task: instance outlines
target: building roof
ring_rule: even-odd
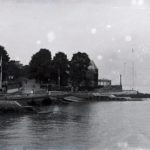
[[[99,79],[98,81],[110,82],[112,80],[106,79]]]
[[[93,60],[92,61],[91,59],[90,64],[88,68],[90,70],[98,70],[98,69]]]

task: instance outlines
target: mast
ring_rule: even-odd
[[[132,90],[134,90],[135,82],[135,80],[134,75],[135,77],[135,73],[134,69],[135,71],[134,60],[134,51],[132,47],[132,58],[133,56],[132,61]]]
[[[124,76],[123,80],[123,84],[126,84],[126,62],[124,62],[123,67],[123,76]]]

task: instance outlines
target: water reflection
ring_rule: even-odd
[[[85,142],[84,136],[86,136],[88,130],[87,126],[88,122],[88,118],[88,114],[83,112],[88,112],[84,110],[85,108],[83,107],[82,111],[80,111],[81,107],[81,106],[74,104],[73,105],[61,106],[53,106],[49,109],[53,111],[50,111],[52,112],[39,114],[31,117],[32,123],[32,128],[35,135],[36,133],[36,138],[40,139],[38,143],[35,145],[43,145],[48,148],[50,146],[51,148],[68,149],[71,147],[78,150],[78,146],[82,146],[82,143]],[[87,107],[86,107],[87,110],[89,108]],[[38,124],[38,129],[37,127]]]
[[[23,115],[22,116],[16,115],[8,115],[0,116],[0,149],[31,149],[70,150],[100,150],[128,150],[132,149],[141,150],[150,149],[150,126],[149,128],[150,120],[150,110],[149,112],[150,105],[150,101],[144,101],[142,102],[112,102],[88,103],[84,103],[65,105],[56,105],[48,107],[44,107],[39,114]]]
[[[28,132],[25,133],[27,134],[23,134],[24,131],[28,131],[26,130],[27,128],[26,123],[28,123],[27,121],[27,117],[22,115],[8,114],[10,115],[5,114],[0,116],[0,124],[1,128],[0,129],[0,149],[11,149],[13,144],[13,147],[18,147],[18,143],[22,144],[20,143],[26,144],[24,140],[24,136],[27,136],[28,134]]]

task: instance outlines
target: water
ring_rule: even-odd
[[[40,114],[20,115],[0,115],[0,150],[66,150],[150,150],[150,102],[148,99],[147,101],[131,102],[104,102],[84,103],[80,103],[65,105],[45,107]]]

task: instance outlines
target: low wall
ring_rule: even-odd
[[[112,86],[107,86],[97,89],[96,88],[96,92],[102,92],[100,93],[107,92],[122,92],[122,86],[120,85],[110,85]]]

